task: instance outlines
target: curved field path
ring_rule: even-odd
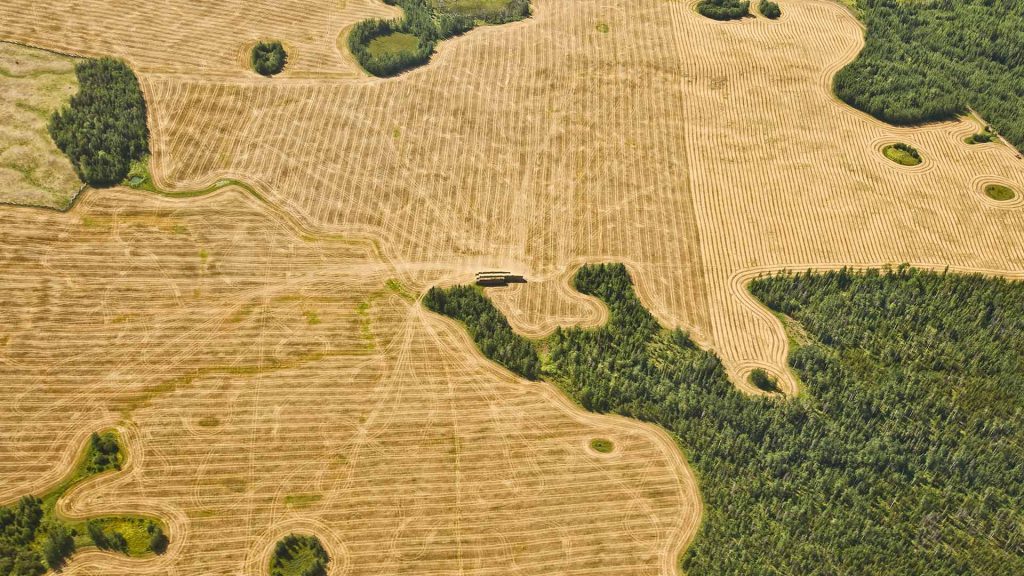
[[[487,288],[485,292],[499,310],[504,314],[515,331],[530,338],[542,338],[548,336],[558,327],[578,326],[592,328],[604,325],[608,318],[608,309],[599,299],[579,293],[571,285],[571,278],[578,268],[573,266],[558,276],[541,280],[535,278],[524,284],[512,284],[508,286]]]
[[[0,209],[0,326],[0,390],[6,402],[0,421],[0,503],[44,490],[69,470],[88,432],[119,425],[130,456],[123,473],[99,476],[76,487],[60,502],[61,513],[76,517],[122,512],[156,515],[167,520],[172,544],[165,556],[136,560],[97,551],[77,553],[64,572],[71,575],[263,573],[269,548],[288,530],[317,534],[334,558],[331,574],[595,574],[620,575],[673,574],[675,559],[699,526],[701,507],[696,481],[671,438],[661,430],[624,418],[587,414],[547,383],[523,381],[481,357],[461,326],[424,310],[406,294],[423,289],[364,240],[303,234],[236,187],[199,198],[172,200],[121,189],[88,192],[71,213],[21,209]],[[594,437],[610,438],[617,447],[610,455],[588,449]]]
[[[695,535],[701,507],[693,481],[670,442],[647,427],[572,410],[549,385],[522,382],[481,360],[460,330],[381,287],[393,276],[413,290],[471,278],[475,269],[510,269],[543,282],[492,294],[518,330],[538,336],[563,323],[597,323],[600,306],[566,290],[568,274],[583,261],[623,261],[629,266],[642,300],[665,325],[682,327],[719,355],[740,388],[753,367],[765,367],[792,393],[782,324],[748,296],[744,282],[767,270],[902,263],[1015,276],[1024,270],[1024,213],[1020,202],[993,203],[980,190],[994,181],[1024,189],[1024,162],[1002,144],[966,145],[971,120],[895,129],[844,105],[829,92],[831,76],[861,50],[863,29],[843,6],[823,0],[781,0],[783,18],[717,22],[700,17],[685,1],[535,1],[533,18],[507,26],[485,27],[441,44],[431,64],[391,80],[366,78],[338,48],[338,32],[358,19],[395,12],[371,0],[293,3],[65,3],[12,0],[0,7],[1,38],[87,55],[110,53],[133,62],[150,105],[154,176],[164,188],[189,191],[228,177],[251,183],[268,204],[231,190],[177,202],[121,191],[91,193],[67,216],[0,209],[0,339],[0,386],[11,406],[0,418],[0,500],[55,479],[68,438],[116,414],[139,427],[145,461],[123,493],[177,509],[187,518],[185,543],[153,572],[231,574],[253,565],[276,533],[267,527],[303,518],[324,523],[343,536],[345,574],[378,574],[405,567],[419,574],[671,574],[678,550]],[[288,72],[270,81],[244,68],[245,45],[268,35],[295,47]],[[902,141],[920,149],[925,163],[908,169],[886,160],[879,148]],[[593,458],[584,441],[600,432],[622,447],[621,459]],[[126,572],[89,557],[68,570]],[[95,504],[116,502],[114,492],[96,485]],[[295,18],[268,17],[279,8]]]

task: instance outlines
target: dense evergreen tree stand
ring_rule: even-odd
[[[486,356],[513,371],[529,379],[536,379],[540,369],[540,362],[536,351],[530,342],[515,334],[505,318],[484,295],[480,288],[468,286],[457,286],[449,289],[431,288],[424,297],[424,305],[436,312],[446,315],[463,322],[479,348]]]
[[[698,476],[706,510],[702,529],[682,560],[688,574],[839,574],[1024,575],[1024,288],[1024,284],[986,278],[924,272],[903,268],[892,272],[797,274],[758,279],[750,286],[753,293],[773,309],[802,323],[808,335],[791,350],[790,364],[805,387],[800,398],[749,397],[734,389],[715,355],[695,347],[683,332],[663,330],[636,298],[626,269],[620,265],[583,266],[575,278],[576,289],[604,300],[610,310],[609,324],[596,330],[559,330],[547,340],[549,376],[588,409],[619,413],[660,424],[675,433]]]
[[[287,57],[282,44],[278,41],[270,42],[259,42],[253,47],[251,55],[251,63],[255,71],[260,74],[268,77],[280,73],[283,69],[287,61]]]
[[[896,124],[911,124],[950,118],[972,107],[1012,143],[1019,147],[1024,146],[1024,48],[1024,0],[914,0],[858,0],[857,7],[867,27],[865,47],[857,59],[836,75],[833,85],[837,96],[849,104],[882,120]]]
[[[709,18],[717,20],[731,20],[743,18],[749,15],[749,1],[741,0],[701,0],[697,5],[697,11],[702,15]]]
[[[79,92],[73,96],[67,106],[52,115],[48,128],[51,136],[58,148],[67,155],[80,179],[92,187],[105,187],[119,184],[127,175],[132,161],[142,159],[149,151],[145,101],[136,77],[130,68],[122,61],[109,58],[93,59],[76,64],[76,74],[79,84]]]

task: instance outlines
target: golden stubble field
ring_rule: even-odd
[[[600,324],[603,308],[568,289],[568,277],[582,261],[625,261],[643,300],[665,324],[683,326],[720,355],[740,387],[750,369],[762,366],[796,389],[785,368],[786,339],[780,323],[747,295],[745,281],[772,270],[909,263],[1014,276],[1024,269],[1022,203],[994,203],[981,192],[989,181],[1024,187],[1024,163],[1003,145],[962,143],[976,127],[967,121],[894,129],[845,106],[829,93],[830,77],[860,50],[863,30],[843,6],[823,0],[782,1],[782,19],[717,23],[698,16],[689,2],[534,2],[534,18],[444,42],[430,65],[389,81],[362,77],[338,47],[336,31],[366,16],[394,13],[382,5],[312,3],[268,25],[263,4],[202,9],[188,3],[118,6],[93,1],[48,5],[15,0],[0,8],[7,24],[0,37],[88,55],[112,53],[134,64],[150,105],[154,177],[168,189],[192,189],[229,176],[254,184],[275,209],[253,203],[240,193],[172,203],[122,191],[98,192],[67,216],[2,210],[4,346],[0,350],[4,387],[28,405],[4,420],[3,498],[55,479],[73,438],[100,422],[129,422],[140,454],[129,478],[81,493],[75,508],[149,504],[166,508],[185,534],[166,557],[138,569],[174,574],[255,572],[273,538],[293,526],[314,526],[339,557],[338,574],[673,573],[676,553],[695,533],[701,508],[693,481],[664,437],[632,422],[587,416],[567,405],[548,385],[523,383],[481,360],[460,330],[383,287],[390,277],[412,290],[469,279],[481,267],[525,273],[533,283],[490,292],[518,330],[537,336],[560,324]],[[289,46],[294,68],[271,81],[244,69],[245,43],[270,34]],[[910,169],[885,160],[879,148],[897,140],[916,146],[926,162]],[[602,460],[584,449],[587,437],[615,437],[621,460]],[[118,564],[107,556],[83,555],[70,570],[101,573]],[[99,24],[126,14],[152,25],[146,32]]]
[[[0,390],[6,405],[0,417],[0,502],[46,487],[67,471],[90,430],[121,426],[132,461],[124,473],[100,478],[69,495],[62,510],[74,516],[126,512],[157,514],[169,522],[172,545],[165,557],[135,561],[95,551],[76,555],[65,574],[261,574],[277,539],[292,531],[316,533],[334,559],[331,574],[668,574],[685,538],[696,529],[701,509],[695,483],[673,442],[662,431],[622,418],[589,414],[568,402],[547,383],[521,381],[479,356],[461,326],[424,311],[396,279],[397,267],[380,256],[371,242],[308,234],[286,219],[269,216],[261,205],[235,187],[201,199],[169,200],[129,191],[88,193],[71,214],[21,210],[0,211],[0,326]],[[611,438],[616,450],[606,455],[589,449],[592,438]]]

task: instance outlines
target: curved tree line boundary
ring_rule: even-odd
[[[975,109],[1013,146],[1024,146],[1024,76],[1024,0],[965,0],[954,2],[907,2],[899,0],[856,0],[856,11],[866,27],[865,46],[856,59],[838,72],[833,79],[833,89],[837,97],[851,106],[885,122],[896,125],[913,125],[933,121],[949,120]]]
[[[40,496],[26,495],[13,504],[0,507],[0,574],[15,576],[40,576],[48,571],[60,571],[77,549],[88,546],[132,556],[159,555],[167,550],[169,542],[164,524],[156,518],[139,516],[105,516],[80,520],[65,518],[57,511],[57,502],[70,490],[85,480],[100,474],[119,472],[126,459],[117,431],[93,432],[70,473],[56,486]]]
[[[499,10],[489,10],[481,8],[469,10],[450,8],[431,0],[384,0],[386,4],[402,8],[404,14],[401,18],[388,20],[378,19],[365,20],[356,24],[349,33],[348,42],[349,49],[362,67],[373,76],[389,77],[428,63],[438,42],[464,33],[481,24],[497,25],[524,19],[530,16],[529,0],[510,0]],[[397,34],[408,34],[416,38],[416,48],[403,47],[386,49],[382,41]]]
[[[681,558],[682,568],[692,574],[761,574],[904,573],[949,575],[971,573],[1012,576],[1024,572],[1024,464],[1019,456],[1024,440],[1024,390],[1019,385],[1019,366],[1024,360],[1024,283],[995,278],[911,269],[782,273],[753,280],[748,289],[775,313],[798,322],[804,331],[792,342],[788,362],[804,386],[800,396],[747,396],[730,383],[717,356],[696,346],[683,331],[663,329],[638,299],[624,265],[584,265],[572,281],[579,292],[597,297],[609,307],[608,324],[596,329],[562,328],[540,342],[521,338],[520,356],[539,360],[543,375],[587,409],[624,415],[660,425],[675,434],[698,475],[706,510],[700,532]],[[494,326],[500,314],[479,291],[464,287],[446,290],[445,311],[470,327]],[[465,305],[453,306],[451,300],[467,297]],[[490,318],[484,325],[473,315]]]

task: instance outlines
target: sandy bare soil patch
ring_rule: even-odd
[[[83,433],[121,421],[126,429],[133,465],[114,480],[98,481],[70,496],[65,508],[78,516],[111,510],[159,512],[171,526],[172,547],[164,557],[131,561],[98,552],[75,555],[66,574],[260,574],[268,548],[286,531],[315,532],[328,547],[336,574],[672,574],[678,548],[696,529],[701,510],[695,484],[673,442],[664,433],[630,420],[586,414],[545,383],[522,381],[481,357],[459,325],[424,310],[405,294],[423,287],[409,284],[368,242],[306,235],[245,194],[227,189],[208,197],[171,201],[127,190],[89,191],[71,214],[22,209],[0,209],[0,392],[8,403],[0,419],[0,502],[41,487],[66,473],[68,453]],[[616,448],[611,454],[596,454],[587,447],[594,437],[611,438]]]
[[[74,59],[57,54],[0,41],[0,203],[27,204],[57,208],[65,208],[82,186],[69,161],[54,144],[47,131],[47,124],[52,113],[62,107],[77,90],[77,81],[74,74]]]

